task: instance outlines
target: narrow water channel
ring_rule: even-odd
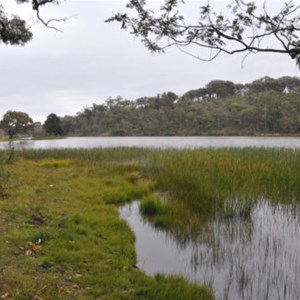
[[[231,219],[210,221],[207,226],[199,228],[199,233],[196,239],[178,240],[175,235],[154,227],[140,215],[138,201],[120,208],[120,216],[128,222],[135,234],[136,238],[137,266],[150,276],[156,273],[177,274],[183,275],[188,281],[211,285],[217,300],[229,299],[262,300],[267,299],[278,300],[282,299],[293,300],[298,300],[300,296],[300,209],[298,205],[273,205],[266,201],[261,201],[252,209],[251,218],[245,219]]]

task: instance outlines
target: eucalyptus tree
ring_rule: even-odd
[[[33,35],[29,25],[26,21],[16,14],[11,15],[6,12],[0,0],[0,44],[2,43],[8,45],[24,45],[32,39]],[[61,1],[57,0],[15,0],[16,3],[21,4],[30,4],[33,10],[36,14],[37,20],[46,26],[53,29],[58,30],[52,23],[63,21],[67,19],[50,19],[46,20],[41,16],[40,11],[41,7],[47,4],[57,4]]]
[[[16,135],[19,134],[28,134],[32,130],[34,126],[32,118],[26,113],[25,112],[13,111],[7,111],[4,115],[2,120],[0,124],[1,128],[8,134],[10,140],[11,139]]]
[[[167,48],[176,46],[182,51],[200,60],[212,61],[223,52],[229,55],[240,53],[247,55],[251,53],[273,53],[286,54],[296,61],[296,65],[300,66],[300,41],[299,37],[300,27],[300,6],[298,1],[290,0],[280,2],[281,8],[276,11],[270,8],[275,1],[266,0],[260,1],[228,0],[226,9],[219,13],[210,2],[199,1],[198,20],[191,20],[184,15],[183,8],[190,1],[176,0],[164,0],[159,11],[151,9],[149,5],[151,1],[143,0],[130,0],[127,4],[127,11],[115,13],[107,22],[115,21],[120,23],[122,29],[129,30],[131,34],[140,38],[144,45],[153,52],[163,53]]]

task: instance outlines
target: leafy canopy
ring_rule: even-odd
[[[22,134],[27,133],[31,130],[32,130],[34,126],[32,118],[26,113],[24,112],[13,111],[9,111],[5,113],[1,122],[1,126],[4,131],[8,134],[10,139],[11,139],[17,134]]]
[[[32,33],[28,25],[25,20],[21,19],[18,15],[10,15],[6,13],[0,1],[0,44],[2,43],[8,45],[24,45],[32,39]],[[49,3],[55,4],[59,3],[59,0],[15,0],[18,4],[31,3],[33,9],[36,13],[37,19],[41,22],[46,26],[56,29],[49,24],[54,21],[62,21],[59,19],[52,19],[45,21],[40,15],[39,9],[42,6]]]
[[[62,129],[60,123],[60,119],[56,114],[52,113],[50,114],[49,114],[43,126],[44,126],[45,130],[46,130],[47,134],[52,135],[62,135]]]
[[[129,0],[127,6],[128,11],[114,14],[107,22],[115,21],[121,23],[121,28],[128,30],[136,37],[140,37],[145,46],[153,52],[163,52],[167,47],[177,46],[180,50],[201,60],[211,61],[223,52],[230,55],[238,53],[248,53],[270,52],[282,54],[288,54],[300,66],[300,42],[299,38],[300,26],[299,2],[291,0],[286,2],[282,1],[280,11],[271,11],[272,1],[260,1],[228,0],[227,10],[218,13],[210,2],[199,1],[198,21],[193,22],[183,14],[181,9],[186,2],[182,0],[164,0],[159,11],[151,10],[148,5],[151,1],[141,0]]]

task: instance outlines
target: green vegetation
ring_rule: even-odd
[[[150,196],[154,185],[143,174],[145,160],[149,154],[145,149],[100,149],[93,150],[16,151],[13,164],[5,166],[10,175],[9,179],[3,175],[0,183],[5,193],[0,200],[1,215],[0,220],[0,269],[0,297],[11,299],[151,299],[213,299],[209,288],[191,284],[179,277],[157,276],[155,278],[149,277],[135,267],[134,236],[125,221],[119,219],[118,208],[115,204]],[[2,150],[0,155],[3,162],[9,154]]]
[[[140,208],[145,217],[156,226],[171,231],[184,241],[197,235],[199,228],[212,218],[248,218],[253,206],[259,199],[287,203],[299,203],[300,197],[300,152],[291,150],[261,149],[208,149],[186,150],[156,150],[133,148],[115,148],[111,149],[71,150],[32,150],[16,151],[13,164],[4,166],[0,178],[1,194],[0,241],[2,246],[0,250],[0,296],[5,295],[14,299],[54,299],[213,299],[208,288],[190,284],[181,278],[162,276],[148,277],[135,267],[134,237],[126,222],[119,219],[117,205],[141,198]],[[2,150],[0,160],[5,161],[9,153]]]
[[[277,79],[266,77],[248,84],[236,84],[229,81],[213,80],[204,87],[189,91],[180,97],[171,92],[164,93],[155,97],[144,97],[134,100],[123,99],[120,97],[110,98],[103,104],[94,104],[91,108],[86,108],[75,116],[66,116],[61,119],[61,127],[65,135],[82,136],[95,136],[99,135],[108,136],[170,136],[227,135],[298,135],[300,128],[300,79],[295,77],[284,77]]]
[[[43,126],[47,134],[57,136],[61,136],[62,134],[62,130],[60,124],[60,119],[56,114],[52,113],[48,115],[46,120]]]
[[[3,118],[0,123],[0,127],[4,130],[9,137],[9,139],[12,139],[15,135],[20,134],[26,134],[31,131],[33,130],[34,126],[33,121],[29,115],[27,113],[15,111],[8,111],[4,114]]]
[[[152,197],[148,197],[141,202],[140,206],[140,210],[142,214],[150,216],[164,212],[165,208],[163,203],[159,199]]]
[[[169,229],[170,227],[174,227],[174,223],[176,223],[172,220],[169,220],[168,218],[170,211],[169,206],[175,204],[168,204],[157,197],[149,196],[142,201],[139,206],[140,211],[144,218],[151,222],[155,227]]]
[[[270,10],[271,0],[262,2],[237,0],[233,1],[225,1],[223,8],[207,3],[199,2],[195,8],[197,12],[196,16],[188,14],[184,6],[189,4],[185,1],[169,0],[163,1],[159,9],[152,9],[147,0],[141,1],[127,1],[127,7],[116,13],[105,22],[118,22],[121,29],[126,30],[132,35],[139,40],[153,53],[165,53],[169,47],[176,47],[186,54],[203,61],[212,61],[222,54],[233,55],[239,53],[244,53],[245,57],[253,53],[273,53],[288,54],[290,58],[295,60],[295,64],[299,67],[300,63],[298,24],[299,7],[294,0],[283,2],[279,9],[275,11]]]
[[[149,175],[156,183],[156,188],[169,192],[170,196],[184,202],[194,210],[201,212],[207,213],[223,211],[228,208],[228,202],[235,206],[235,211],[237,211],[236,202],[243,203],[245,211],[249,202],[254,202],[262,198],[273,201],[286,202],[296,202],[300,200],[300,172],[298,166],[300,162],[300,151],[271,149],[258,149],[248,148],[246,149],[205,149],[176,151],[170,150],[159,152],[152,156],[149,165]],[[242,209],[239,214],[243,215]]]

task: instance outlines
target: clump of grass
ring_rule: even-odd
[[[139,293],[141,297],[146,295],[148,300],[163,300],[167,299],[178,300],[184,300],[182,299],[189,300],[202,300],[200,299],[212,300],[213,299],[211,290],[207,287],[201,287],[195,284],[188,284],[182,277],[178,276],[173,276],[175,275],[168,276],[161,274],[157,274],[155,277],[155,287],[153,288],[145,287],[144,290]]]
[[[167,229],[171,228],[175,224],[171,221],[172,215],[172,205],[168,205],[168,203],[160,199],[153,195],[150,195],[140,202],[139,208],[142,215],[148,219],[155,227],[168,230]]]
[[[126,178],[128,181],[129,182],[133,184],[137,184],[140,177],[139,173],[137,172],[133,172],[129,174]]]
[[[53,238],[52,232],[51,234],[49,231],[45,230],[42,231],[40,231],[36,233],[34,233],[33,237],[32,235],[32,240],[30,240],[34,243],[43,243]]]
[[[165,212],[166,207],[162,201],[152,196],[149,196],[141,202],[139,207],[142,214],[148,216],[153,216],[157,214],[161,214]]]
[[[108,204],[118,204],[118,205],[127,203],[131,201],[132,199],[130,196],[125,193],[124,193],[117,191],[112,191],[111,193],[107,193],[105,197],[105,203]]]
[[[112,185],[110,190],[109,191],[109,192],[104,193],[104,200],[106,204],[116,204],[118,205],[127,203],[133,200],[137,200],[137,199],[141,198],[149,193],[149,188],[145,185],[132,185],[125,182],[124,183],[121,189],[118,187],[114,186],[113,182],[111,182],[108,186]]]
[[[74,163],[70,160],[65,160],[51,159],[49,160],[44,160],[40,162],[40,166],[50,168],[58,168],[65,167],[69,167]]]

